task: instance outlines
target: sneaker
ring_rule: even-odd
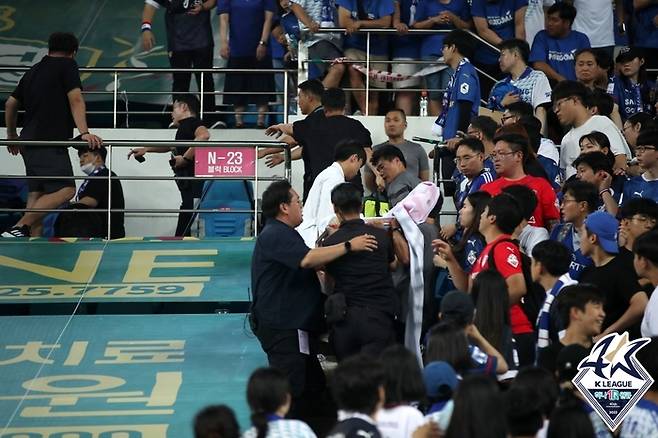
[[[209,128],[212,129],[225,129],[227,128],[227,124],[225,122],[221,121],[217,121]]]
[[[9,229],[2,233],[1,237],[6,238],[26,237],[30,237],[30,228],[26,225],[20,226],[22,227],[15,226]]]

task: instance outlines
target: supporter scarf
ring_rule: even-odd
[[[537,349],[539,350],[548,347],[550,343],[550,331],[551,321],[550,312],[551,306],[557,296],[563,288],[578,283],[570,277],[568,272],[560,277],[551,290],[547,292],[545,300],[537,319],[537,324],[536,324],[538,332]]]
[[[463,58],[459,63],[455,71],[451,76],[448,83],[446,91],[443,96],[443,108],[442,112],[435,123],[443,128],[445,126],[446,116],[449,109],[449,104],[453,98],[454,84],[458,77],[459,77],[460,71],[465,64],[469,62],[468,58]]]

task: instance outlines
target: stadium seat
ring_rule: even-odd
[[[233,210],[253,210],[253,186],[251,181],[243,181],[239,180],[225,181],[215,180],[206,182],[204,186],[204,194],[199,206],[202,210],[210,209],[223,211],[223,213],[200,213],[199,218],[203,225],[205,237],[242,237],[251,233],[248,227],[252,223],[253,213],[229,213]]]

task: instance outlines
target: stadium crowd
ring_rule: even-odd
[[[220,17],[221,53],[234,68],[266,68],[272,63],[271,33],[293,49],[297,40],[309,47],[310,58],[363,60],[366,41],[359,29],[395,27],[401,35],[370,37],[372,69],[386,72],[386,60],[435,59],[441,55],[448,68],[426,76],[428,88],[446,89],[444,93],[429,92],[429,113],[438,117],[426,127],[442,138],[429,158],[421,145],[405,138],[406,116],[415,113],[418,96],[417,64],[395,64],[392,72],[407,79],[394,82],[396,106],[385,112],[384,129],[389,141],[373,146],[369,130],[345,114],[348,101],[340,86],[343,74],[355,89],[363,85],[363,73],[342,63],[321,64],[316,78],[299,84],[298,103],[306,119],[268,127],[266,131],[293,146],[293,157],[304,161],[303,193],[298,194],[286,180],[272,183],[262,195],[262,229],[256,241],[252,262],[252,304],[249,322],[271,366],[253,372],[246,390],[253,426],[242,435],[248,437],[362,436],[409,437],[601,437],[614,436],[570,382],[595,343],[607,334],[628,332],[630,339],[652,338],[636,357],[658,382],[658,129],[654,81],[648,80],[647,68],[658,62],[658,6],[647,0],[635,0],[632,5],[592,0],[565,2],[510,0],[338,1],[335,8],[330,2],[281,1],[277,10],[273,2],[209,1],[194,4],[192,17],[216,8]],[[75,125],[89,147],[80,151],[80,164],[89,176],[105,173],[102,140],[88,132],[74,57],[78,41],[57,33],[51,39],[49,56],[26,74],[6,104],[8,138],[16,138],[16,112],[22,106],[27,112],[21,139],[70,139]],[[107,192],[89,182],[77,191],[67,179],[31,183],[28,207],[53,208],[70,200],[93,207],[107,201]],[[198,118],[199,101],[186,93],[191,77],[175,79],[173,117],[182,140],[206,139],[209,133]],[[658,437],[658,383],[654,384],[616,432],[620,437]],[[195,418],[196,437],[236,437],[240,429],[229,407],[213,405]],[[57,147],[36,156],[10,146],[10,152],[23,155],[28,175],[71,175],[71,165]],[[251,95],[261,112],[274,85],[245,74],[227,80],[227,89],[253,92],[232,102],[239,117]],[[21,218],[3,237],[38,235],[42,214],[32,211]],[[174,152],[172,168],[183,176],[193,156],[193,147]],[[167,2],[147,0],[142,31],[149,42],[154,9]],[[282,162],[281,150],[268,148],[258,155],[272,167]],[[189,26],[179,12],[167,7],[167,26]],[[447,30],[446,35],[403,35],[410,28]],[[430,180],[431,158],[443,179],[441,192]],[[501,52],[480,46],[465,30],[471,28]],[[500,79],[488,89],[481,83],[478,69]],[[632,44],[612,61],[617,38]],[[179,187],[184,203],[195,197],[195,187]],[[458,210],[456,217],[441,213],[449,197]],[[347,36],[317,31],[338,25],[347,29]],[[371,92],[369,108],[377,113],[381,96]],[[389,75],[379,74],[371,86],[384,88]],[[366,95],[354,92],[355,103],[364,110]],[[494,116],[479,115],[482,98]],[[134,149],[133,156],[170,150]],[[338,366],[331,371],[325,356],[335,356]],[[180,218],[178,234],[185,234],[186,217]],[[38,93],[48,89],[50,108]],[[60,118],[44,123],[54,109]]]

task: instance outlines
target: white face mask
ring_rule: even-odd
[[[93,163],[88,163],[81,166],[81,170],[87,175],[90,175],[96,168]]]

